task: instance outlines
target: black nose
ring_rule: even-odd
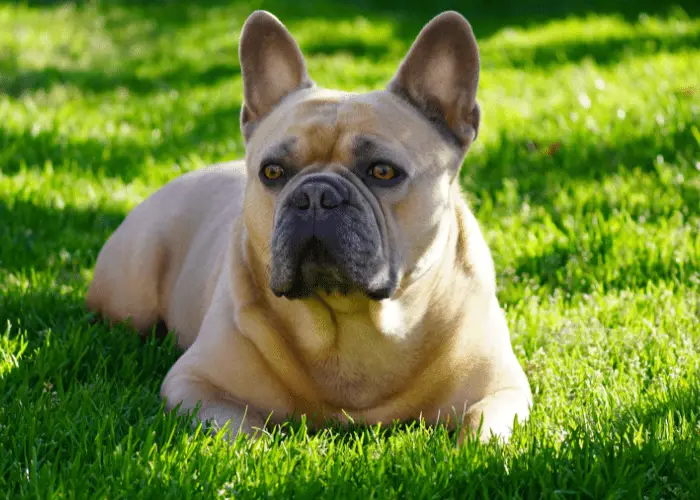
[[[313,207],[328,210],[336,208],[344,203],[348,202],[347,190],[342,186],[335,186],[329,182],[324,180],[310,180],[297,187],[291,198],[292,203],[298,210],[307,210]]]

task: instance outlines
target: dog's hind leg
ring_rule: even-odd
[[[148,335],[161,319],[160,286],[163,278],[162,271],[165,264],[165,248],[155,241],[155,236],[143,238],[136,227],[130,227],[128,218],[108,240],[98,256],[92,280],[86,296],[86,307],[102,317],[109,320],[111,324],[128,320],[143,335]]]

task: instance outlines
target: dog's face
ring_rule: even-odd
[[[255,12],[247,21],[241,36],[240,52],[245,98],[240,120],[246,141],[248,176],[245,204],[245,223],[253,247],[269,265],[269,285],[275,294],[289,299],[357,293],[376,300],[392,297],[405,277],[416,277],[439,255],[445,234],[445,214],[453,209],[452,199],[455,181],[465,153],[478,131],[479,109],[475,99],[479,67],[476,43],[467,21],[456,13],[441,14],[424,28],[386,90],[361,95],[320,89],[309,80],[302,55],[291,36],[276,18],[264,12]]]

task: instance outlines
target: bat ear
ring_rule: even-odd
[[[480,67],[478,46],[471,27],[467,20],[457,12],[449,11],[436,16],[421,31],[386,89],[409,101],[433,121],[440,121],[448,127],[466,150],[477,136],[480,119],[480,111],[476,98]]]
[[[241,130],[247,142],[257,122],[270,112],[285,96],[300,89],[313,87],[314,83],[308,77],[305,61],[297,43],[283,24],[273,15],[265,11],[256,11],[247,18],[242,30],[239,46],[239,57],[243,82],[244,102],[241,111]]]

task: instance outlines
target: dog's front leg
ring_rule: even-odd
[[[240,432],[252,434],[258,429],[262,429],[265,423],[262,416],[244,404],[237,401],[220,388],[196,373],[192,366],[187,364],[186,354],[179,362],[175,364],[166,377],[161,388],[161,395],[166,403],[166,408],[169,412],[177,407],[181,414],[189,413],[199,407],[193,425],[202,422],[216,433],[225,432],[225,437],[232,441]]]
[[[250,363],[246,363],[247,346],[241,342],[240,335],[235,335],[229,312],[232,308],[226,273],[223,273],[194,342],[177,361],[165,377],[160,392],[168,411],[178,407],[181,414],[188,413],[199,408],[193,424],[199,422],[206,423],[216,432],[220,432],[226,425],[226,436],[232,440],[241,432],[251,434],[257,429],[262,429],[265,423],[264,418],[244,401],[233,394],[240,396],[240,385],[250,385],[250,379],[262,379],[261,375],[250,368]]]

